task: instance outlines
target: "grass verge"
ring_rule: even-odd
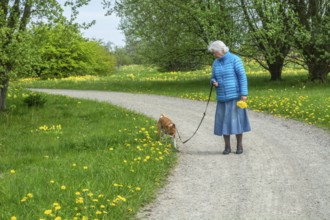
[[[23,104],[23,100],[28,94],[23,90],[12,90],[8,99],[8,111],[0,113],[0,219],[57,219],[128,219],[133,217],[141,206],[153,199],[157,188],[164,183],[169,171],[176,161],[176,157],[171,145],[156,140],[156,121],[141,115],[108,104],[85,100],[79,100],[61,96],[44,95],[46,102],[43,107],[28,107]]]
[[[330,75],[327,83],[323,84],[316,82],[309,82],[307,79],[307,74],[306,70],[295,67],[288,67],[284,69],[282,74],[283,80],[274,82],[269,81],[269,74],[252,62],[246,62],[245,66],[249,83],[249,98],[248,102],[249,108],[255,111],[269,113],[279,117],[291,118],[326,129],[330,131]],[[211,69],[207,68],[203,70],[187,72],[173,72],[159,73],[155,69],[138,66],[128,66],[120,69],[113,75],[106,77],[87,76],[79,77],[73,77],[60,80],[50,80],[44,81],[33,79],[26,79],[18,84],[27,87],[50,88],[79,89],[102,90],[120,91],[136,93],[147,93],[185,98],[197,100],[207,100],[209,92],[209,81]],[[213,95],[211,100],[215,101],[215,96]]]

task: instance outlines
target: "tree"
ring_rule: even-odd
[[[327,77],[330,71],[330,4],[329,0],[288,0],[289,6],[293,13],[291,17],[288,18],[295,24],[293,29],[289,31],[294,37],[294,45],[301,53],[303,55],[304,61],[307,66],[309,73],[309,79],[313,81],[318,80],[322,82],[327,82]]]
[[[121,18],[121,23],[120,27],[124,31],[128,44],[138,45],[142,45],[138,51],[145,56],[150,63],[160,66],[162,70],[186,70],[200,68],[207,60],[208,64],[210,56],[206,56],[207,50],[207,46],[211,41],[219,39],[223,40],[230,46],[235,47],[240,39],[231,36],[239,36],[240,28],[235,28],[235,12],[234,1],[214,0],[183,0],[179,1],[171,0],[166,1],[160,0],[122,0],[116,1],[112,8],[112,12],[116,12]],[[221,19],[219,19],[219,12],[221,12]]]
[[[290,36],[287,31],[290,26],[289,22],[286,18],[286,3],[282,0],[240,0],[243,13],[244,20],[247,24],[249,33],[246,36],[245,46],[246,50],[244,50],[245,56],[251,57],[257,61],[261,66],[269,71],[271,76],[271,80],[280,80],[285,59],[289,52],[291,47],[291,43]]]
[[[33,63],[32,73],[33,73],[42,78],[57,78],[66,77],[72,75],[83,75],[87,74],[94,75],[109,74],[115,67],[115,58],[105,47],[101,45],[101,42],[88,40],[84,39],[78,27],[68,24],[59,23],[55,25],[39,24],[33,27],[32,32],[34,39],[33,38],[34,45],[38,45],[36,49],[38,52],[39,61]]]
[[[10,77],[14,74],[18,67],[16,64],[18,60],[30,59],[26,55],[30,52],[17,54],[19,56],[13,56],[15,48],[16,49],[24,48],[24,38],[26,35],[26,30],[30,21],[34,19],[34,23],[40,19],[46,19],[54,23],[61,19],[65,19],[61,15],[62,11],[63,11],[57,1],[53,0],[48,1],[38,0],[0,0],[0,36],[1,40],[0,45],[0,112],[6,108],[6,101],[7,93]],[[88,4],[89,0],[77,0],[72,6],[74,13],[78,7],[83,5]]]

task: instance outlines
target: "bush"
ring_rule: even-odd
[[[40,107],[44,106],[44,105],[46,102],[47,101],[45,97],[40,94],[34,93],[29,94],[27,97],[26,96],[23,100],[24,103],[27,104],[28,107],[32,107],[35,106]]]

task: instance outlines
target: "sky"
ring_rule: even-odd
[[[102,8],[101,0],[91,0],[88,6],[84,6],[79,9],[79,14],[76,22],[81,23],[85,22],[88,23],[95,19],[96,23],[93,26],[86,30],[81,30],[84,37],[90,38],[101,39],[104,43],[111,42],[116,46],[122,47],[125,46],[125,37],[122,31],[118,30],[120,18],[119,18],[114,15],[109,16],[105,16],[106,10]],[[64,16],[70,17],[71,10],[67,7],[68,8],[64,8]],[[59,3],[63,5],[66,0],[58,0]]]

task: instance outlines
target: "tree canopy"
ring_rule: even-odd
[[[115,13],[121,17],[121,28],[124,32],[127,40],[127,46],[134,45],[134,48],[140,48],[136,51],[143,55],[148,62],[158,65],[165,70],[180,70],[197,68],[208,62],[211,57],[207,55],[206,47],[213,40],[223,40],[234,52],[258,61],[260,65],[269,71],[272,80],[281,80],[281,72],[288,54],[298,54],[304,58],[304,64],[308,67],[310,79],[325,81],[329,72],[329,12],[330,2],[326,0],[222,0],[182,0],[178,1],[170,0],[166,1],[160,0],[104,0],[109,8],[109,13]]]
[[[101,42],[87,40],[83,38],[80,29],[87,28],[94,23],[82,24],[75,23],[80,7],[89,3],[90,0],[65,1],[65,5],[71,7],[71,17],[68,19],[62,15],[63,10],[58,1],[52,0],[48,1],[38,0],[1,0],[0,4],[0,111],[6,109],[6,99],[9,81],[13,77],[38,75],[43,78],[54,77],[65,77],[70,75],[93,74],[109,74],[115,65],[115,60],[113,55],[103,46]]]

